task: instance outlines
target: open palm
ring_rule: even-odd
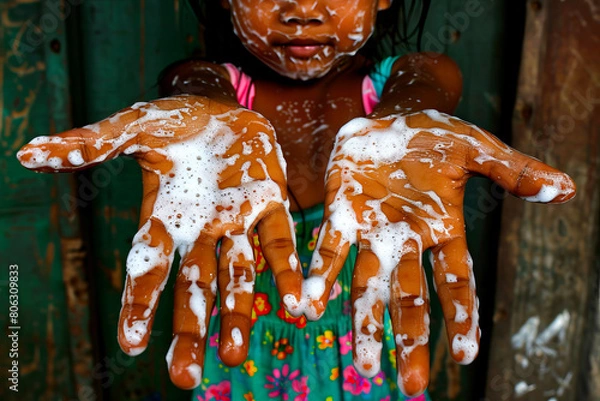
[[[575,185],[568,176],[505,145],[489,133],[461,120],[430,110],[416,113],[375,119],[360,118],[347,123],[338,134],[328,169],[324,220],[308,278],[304,284],[305,314],[315,320],[323,314],[331,289],[352,245],[357,245],[358,253],[352,283],[354,361],[358,372],[370,378],[379,372],[385,307],[389,308],[397,347],[398,385],[406,395],[414,395],[426,390],[429,373],[429,304],[426,280],[421,263],[422,252],[431,248],[434,282],[443,308],[452,356],[459,363],[470,363],[478,353],[479,343],[478,306],[471,258],[467,248],[463,212],[463,200],[466,181],[475,174],[485,175],[513,194],[530,201],[557,203],[566,201],[575,195]]]
[[[293,224],[289,215],[284,162],[271,125],[258,114],[239,107],[196,96],[179,96],[146,103],[138,103],[96,124],[49,137],[37,137],[19,151],[18,158],[25,167],[43,172],[66,172],[86,168],[121,155],[130,155],[136,158],[143,169],[143,196],[139,228],[127,259],[127,275],[118,330],[120,347],[130,355],[137,355],[146,348],[159,298],[167,281],[176,249],[182,258],[175,284],[175,306],[173,321],[173,340],[167,358],[172,382],[183,388],[195,388],[201,381],[208,324],[218,288],[221,299],[220,357],[227,365],[238,365],[244,361],[248,350],[255,272],[250,236],[256,226],[264,254],[274,272],[280,294],[291,312],[300,300],[302,275],[295,247]],[[217,261],[216,248],[220,241],[220,256]]]

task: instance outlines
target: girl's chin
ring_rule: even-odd
[[[320,78],[327,74],[330,70],[314,72],[316,71],[283,71],[279,72],[279,74],[288,78],[305,81],[316,79]]]
[[[320,66],[316,67],[308,66],[300,66],[295,64],[292,66],[281,65],[270,65],[270,68],[279,74],[290,79],[306,81],[320,78],[324,76],[331,71],[333,65]]]

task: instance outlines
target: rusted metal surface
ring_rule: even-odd
[[[69,371],[70,367],[66,321],[64,311],[65,300],[60,275],[59,241],[56,223],[56,178],[36,176],[19,166],[14,156],[17,149],[33,136],[50,132],[57,123],[52,121],[50,108],[46,102],[50,99],[47,77],[52,70],[54,61],[46,58],[45,35],[38,32],[40,18],[47,10],[49,2],[33,1],[5,1],[0,4],[0,84],[0,104],[2,111],[0,118],[0,173],[3,183],[0,200],[0,295],[0,323],[4,335],[8,330],[7,298],[7,265],[18,264],[19,277],[18,356],[12,359],[5,350],[3,337],[1,341],[0,368],[3,384],[0,388],[0,400],[36,399],[41,400],[68,399],[73,393],[69,377],[56,373]],[[19,393],[9,389],[6,374],[9,365],[16,361],[19,367]]]
[[[90,333],[90,287],[86,275],[85,261],[86,257],[83,240],[79,238],[61,238],[62,272],[65,289],[68,313],[71,355],[72,361],[72,369],[75,379],[75,393],[80,396],[84,394],[94,394],[96,400],[101,399],[98,392],[94,391],[92,371],[94,365],[92,343]]]
[[[4,385],[0,390],[0,399],[36,399],[40,400],[75,399],[81,386],[91,386],[92,346],[88,324],[89,310],[86,300],[84,268],[73,255],[74,244],[81,246],[78,211],[69,204],[62,201],[62,195],[71,193],[73,177],[67,176],[36,175],[18,165],[15,155],[18,148],[35,136],[52,134],[68,129],[71,125],[65,21],[71,10],[72,1],[43,0],[39,1],[8,1],[0,4],[2,50],[0,103],[2,110],[0,144],[3,156],[2,170],[5,186],[0,204],[0,228],[2,232],[2,265],[8,262],[20,265],[20,310],[22,330],[19,339],[20,388],[18,393],[9,393]],[[6,355],[2,354],[0,360],[4,369]]]
[[[600,173],[600,26],[597,1],[577,0],[567,2],[553,1],[529,1],[520,83],[514,118],[514,147],[539,158],[571,175],[578,185],[578,195],[570,204],[557,206],[526,204],[516,199],[507,199],[503,210],[495,320],[486,396],[488,400],[598,400],[591,390],[598,387],[598,354],[591,353],[595,336],[597,342],[598,268],[597,257],[600,244],[598,232],[600,208],[599,195]]]

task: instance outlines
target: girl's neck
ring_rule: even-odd
[[[288,166],[288,184],[299,204],[292,203],[292,210],[309,207],[324,201],[324,176],[336,134],[341,126],[355,117],[364,116],[361,92],[363,79],[367,69],[364,59],[355,57],[339,64],[323,78],[307,81],[297,81],[289,79],[255,79],[256,91],[253,108],[267,118],[274,126]]]

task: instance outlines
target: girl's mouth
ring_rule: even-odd
[[[288,54],[289,55],[296,58],[310,58],[316,55],[325,45],[290,45],[285,47],[285,49]]]
[[[288,55],[295,58],[304,59],[312,58],[313,57],[326,47],[328,46],[328,44],[312,40],[295,39],[282,45]]]

